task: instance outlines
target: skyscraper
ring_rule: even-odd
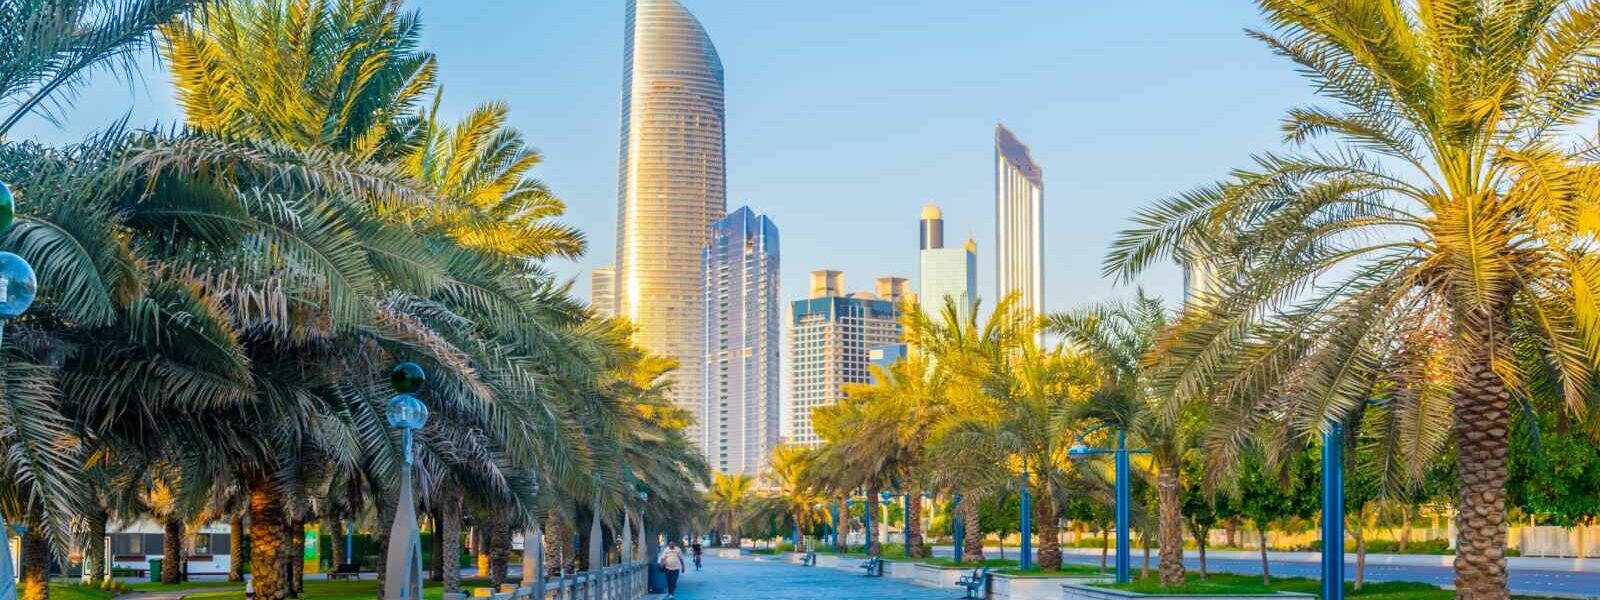
[[[930,203],[922,209],[920,225],[919,274],[919,300],[925,313],[936,316],[944,309],[946,298],[953,298],[962,310],[969,310],[976,299],[976,242],[969,238],[962,248],[944,248],[944,223],[940,209]]]
[[[683,409],[696,412],[701,402],[702,330],[702,252],[710,238],[711,223],[725,215],[724,75],[716,49],[698,20],[676,0],[628,0],[626,14],[624,71],[621,126],[616,290],[618,313],[633,322],[636,342],[649,351],[677,360],[680,366],[673,377],[673,399]]]
[[[1042,213],[1043,189],[1041,169],[1033,160],[1027,147],[1009,129],[997,124],[995,139],[996,173],[996,302],[1011,292],[1020,292],[1019,305],[1038,315],[1044,312]]]
[[[615,277],[615,269],[611,266],[593,268],[591,275],[591,286],[590,303],[595,315],[601,318],[610,318],[616,314]]]
[[[704,370],[702,380],[702,401],[698,417],[701,429],[698,441],[710,467],[721,473],[757,475],[764,467],[767,457],[779,441],[781,310],[779,302],[779,234],[771,219],[757,215],[744,206],[714,224],[711,243],[704,251]]]
[[[792,302],[790,341],[791,378],[789,395],[791,432],[789,443],[812,447],[822,443],[812,426],[811,413],[815,408],[836,403],[844,397],[843,385],[847,383],[866,383],[870,381],[870,350],[903,343],[899,307],[896,302],[865,292],[842,296],[843,274],[837,271],[814,271],[812,275],[811,298]],[[884,278],[884,282],[891,291],[897,288],[892,278]]]

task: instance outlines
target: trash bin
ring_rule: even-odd
[[[161,583],[161,574],[163,562],[163,559],[158,558],[148,560],[149,572],[149,581],[152,583]]]

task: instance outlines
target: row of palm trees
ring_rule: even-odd
[[[1038,522],[1053,523],[1051,512],[1077,471],[1059,466],[1061,446],[1084,418],[1117,422],[1151,448],[1158,489],[1163,583],[1182,581],[1179,458],[1191,444],[1205,453],[1204,487],[1224,490],[1243,459],[1255,456],[1279,466],[1340,422],[1364,451],[1359,466],[1390,495],[1402,498],[1442,458],[1452,458],[1458,486],[1455,592],[1462,598],[1507,598],[1506,485],[1514,410],[1554,410],[1579,423],[1592,421],[1600,356],[1600,263],[1594,248],[1600,212],[1600,141],[1590,137],[1600,91],[1600,3],[1553,0],[1424,1],[1384,0],[1257,0],[1268,26],[1248,33],[1297,66],[1331,105],[1291,109],[1282,124],[1287,152],[1262,155],[1224,180],[1146,207],[1111,245],[1104,274],[1129,281],[1160,261],[1175,260],[1191,269],[1193,293],[1183,311],[1169,315],[1142,298],[1116,309],[1046,317],[1047,328],[1073,342],[1069,349],[1044,349],[1004,301],[987,326],[948,308],[938,322],[911,311],[908,338],[922,352],[814,417],[826,445],[814,457],[813,488],[834,495],[865,488],[869,503],[883,487],[979,495],[1024,485],[1036,488]],[[1039,561],[1048,568],[1057,562],[1047,535]]]
[[[398,496],[399,436],[385,421],[388,369],[400,360],[420,363],[428,373],[427,403],[434,416],[417,435],[417,496],[439,532],[436,561],[459,556],[463,518],[471,518],[492,547],[508,547],[511,531],[546,529],[556,561],[571,561],[574,525],[599,510],[616,532],[625,506],[638,509],[643,488],[654,523],[688,520],[701,510],[705,466],[682,433],[689,417],[668,402],[666,381],[673,364],[631,347],[626,323],[596,319],[542,264],[584,252],[584,235],[556,221],[565,205],[529,172],[541,160],[497,103],[481,105],[453,124],[440,111],[436,57],[419,47],[420,20],[394,0],[123,0],[29,0],[0,14],[11,52],[0,53],[0,97],[9,111],[0,127],[0,176],[19,198],[19,221],[0,241],[38,269],[40,297],[30,314],[7,323],[0,379],[0,503],[8,519],[26,522],[24,596],[46,598],[47,557],[81,549],[92,577],[109,575],[101,546],[108,523],[148,514],[164,523],[170,554],[181,554],[184,532],[209,521],[231,521],[235,541],[245,540],[256,594],[274,600],[299,593],[298,534],[308,522],[378,531],[381,545]],[[130,68],[149,46],[165,57],[185,122],[165,130],[130,130],[117,123],[81,143],[61,148],[4,139],[5,131],[26,115],[65,118],[74,86],[94,68]],[[182,561],[168,555],[163,578],[176,581]],[[454,589],[457,569],[434,569]],[[504,552],[490,570],[504,579]]]

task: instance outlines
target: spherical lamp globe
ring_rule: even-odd
[[[427,407],[417,398],[409,394],[401,393],[391,399],[387,412],[387,417],[391,426],[405,430],[415,430],[420,429],[426,424],[429,414]]]
[[[26,260],[15,254],[7,252],[0,252],[0,320],[12,319],[24,313],[34,301],[37,293],[37,280],[34,270]]]

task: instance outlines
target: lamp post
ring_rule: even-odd
[[[965,520],[962,510],[962,496],[958,493],[953,496],[952,510],[951,514],[953,523],[952,527],[953,557],[956,563],[960,563],[964,561],[963,553],[965,533]]]
[[[1344,496],[1343,455],[1344,435],[1343,426],[1339,421],[1330,420],[1328,429],[1324,434],[1322,454],[1322,481],[1323,487],[1322,510],[1322,600],[1343,600],[1344,596]]]
[[[1085,437],[1095,432],[1114,425],[1108,423],[1104,423],[1076,436],[1075,443],[1068,449],[1068,456],[1075,460],[1083,459],[1094,455],[1113,454],[1115,459],[1116,526],[1117,530],[1116,583],[1126,583],[1130,581],[1130,566],[1129,533],[1130,523],[1129,510],[1131,502],[1130,493],[1130,454],[1148,454],[1150,450],[1140,449],[1128,449],[1126,445],[1126,430],[1117,425],[1117,445],[1115,449],[1100,449],[1088,447],[1083,441]]]
[[[426,384],[426,377],[421,367],[414,363],[406,362],[395,366],[391,373],[391,384],[397,393],[390,401],[387,415],[389,423],[401,431],[403,443],[403,465],[399,489],[400,495],[391,532],[385,570],[386,580],[384,600],[422,600],[422,570],[420,540],[417,524],[412,486],[412,470],[414,462],[413,433],[427,423],[429,411],[426,406],[412,394],[421,392]]]
[[[1033,569],[1033,562],[1031,538],[1032,521],[1031,514],[1031,499],[1029,489],[1029,475],[1025,462],[1021,474],[1019,517],[1020,517],[1020,568],[1025,571]]]
[[[5,322],[22,314],[31,306],[37,291],[37,279],[31,265],[20,256],[7,252],[0,252],[0,339],[3,339],[3,329]],[[16,600],[17,592],[9,541],[9,529],[0,515],[0,600]],[[5,182],[0,182],[0,233],[8,230],[13,221],[15,201]],[[18,525],[17,530],[22,531],[22,527]],[[107,573],[111,570],[108,564]]]

